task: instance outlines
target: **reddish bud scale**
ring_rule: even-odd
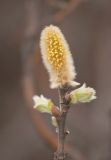
[[[55,106],[53,106],[51,110],[53,116],[55,117],[59,117],[60,115],[60,113],[59,109]]]

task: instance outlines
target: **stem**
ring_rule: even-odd
[[[63,112],[65,113],[61,113],[63,114],[61,115],[58,129],[58,147],[59,159],[64,160],[65,154],[64,155],[64,150],[65,136],[65,126],[66,116],[66,112]]]
[[[61,115],[58,119],[58,146],[57,151],[55,155],[55,159],[53,160],[64,160],[66,159],[66,155],[64,151],[64,146],[66,134],[65,128],[65,124],[68,111],[69,107],[65,98],[66,93],[68,89],[69,88],[67,88],[63,87],[65,88],[60,88],[58,89],[59,93],[59,99],[60,107]]]

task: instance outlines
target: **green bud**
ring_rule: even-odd
[[[50,99],[45,98],[42,94],[39,98],[39,96],[34,96],[33,98],[34,104],[34,108],[41,112],[49,113],[52,114],[51,109],[52,111],[53,103]]]
[[[96,99],[96,94],[95,96],[96,92],[93,88],[87,87],[86,88],[86,84],[83,84],[80,88],[76,89],[70,93],[71,103],[75,103],[73,104],[77,103],[82,102],[82,103],[89,102],[95,99]]]

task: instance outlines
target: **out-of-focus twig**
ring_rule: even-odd
[[[58,12],[57,10],[57,14],[56,12],[54,16],[54,20],[56,23],[60,23],[62,21],[70,14],[75,10],[80,3],[85,1],[87,0],[66,0],[68,1],[64,0],[64,4],[62,0],[62,2],[60,1],[51,0],[47,0],[50,5],[55,7],[55,5],[55,4],[59,4],[57,5],[56,6],[58,6],[58,9],[60,4],[60,8],[61,8]],[[61,3],[63,3],[63,8],[61,4]]]
[[[34,94],[34,64],[35,48],[35,44],[37,40],[36,37],[37,35],[38,25],[37,25],[35,1],[34,0],[30,1],[31,0],[27,1],[26,2],[27,20],[27,23],[24,36],[24,42],[22,48],[23,67],[23,74],[22,79],[23,93],[26,101],[27,107],[28,105],[29,111],[32,119],[33,125],[34,123],[35,128],[40,135],[49,146],[55,150],[57,145],[56,138],[54,134],[49,130],[39,112],[33,110],[32,106],[33,106],[32,102],[32,98]],[[36,52],[38,51],[37,49]]]
[[[50,148],[55,150],[57,145],[56,142],[57,144],[56,140],[56,137],[47,127],[42,117],[41,118],[41,114],[37,111],[36,111],[31,107],[32,105],[32,100],[31,96],[32,97],[34,93],[32,81],[30,78],[31,77],[24,77],[22,83],[23,84],[24,96],[27,103],[27,105],[29,109],[30,114],[32,119],[33,124],[36,130],[44,141],[48,144],[46,145],[49,145]]]

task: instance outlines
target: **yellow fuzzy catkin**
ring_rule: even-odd
[[[77,85],[78,83],[73,81],[73,79],[75,79],[76,74],[72,59],[71,53],[70,52],[69,47],[63,35],[58,27],[51,25],[49,26],[48,26],[43,30],[41,34],[41,38],[40,45],[43,59],[45,66],[46,67],[48,71],[50,76],[51,88],[54,88],[61,87],[67,84],[70,85]]]

